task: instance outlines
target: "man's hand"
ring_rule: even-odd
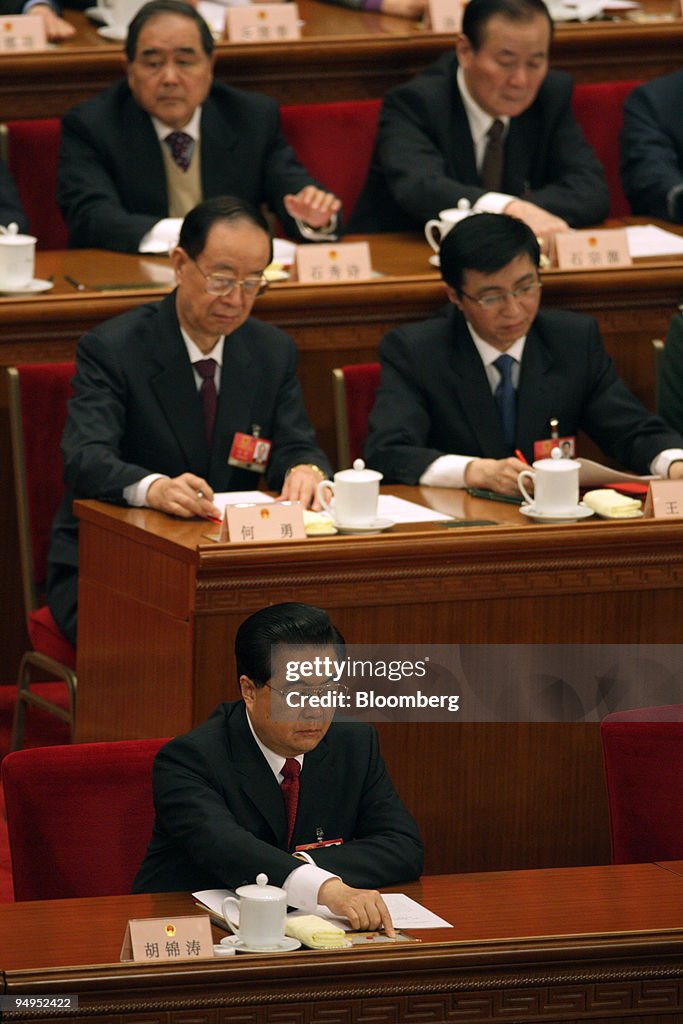
[[[280,500],[300,501],[304,508],[312,507],[314,511],[319,511],[321,507],[315,496],[318,483],[325,478],[321,470],[303,464],[292,467],[285,480],[280,496]]]
[[[146,503],[149,507],[162,511],[168,514],[184,518],[199,517],[205,518],[210,517],[220,518],[220,512],[213,502],[213,491],[209,484],[201,478],[190,473],[185,473],[175,478],[162,477],[152,482],[147,490]]]
[[[289,194],[284,196],[283,200],[285,208],[291,217],[301,220],[308,226],[314,229],[326,227],[330,223],[332,216],[340,210],[342,203],[334,194],[322,190],[311,184],[302,189],[295,195]]]
[[[426,7],[426,0],[381,0],[380,10],[384,14],[409,18],[419,18],[424,14]]]
[[[525,222],[542,242],[542,249],[545,255],[551,255],[551,241],[555,233],[572,230],[568,224],[561,218],[554,215],[530,202],[520,199],[514,199],[504,208],[504,212]]]
[[[336,916],[348,918],[353,930],[360,931],[374,931],[382,929],[388,937],[395,937],[396,933],[387,907],[380,893],[374,890],[355,889],[350,887],[337,878],[332,878],[325,881],[320,888],[318,895],[318,902],[326,907]]]
[[[70,38],[75,35],[75,28],[56,13],[54,9],[48,4],[35,4],[27,13],[31,15],[39,16],[42,20],[44,24],[47,38],[50,41],[58,41]]]
[[[464,475],[465,486],[490,490],[502,494],[518,496],[520,492],[517,481],[518,473],[530,467],[515,457],[510,457],[502,460],[486,459],[474,459],[467,465]]]

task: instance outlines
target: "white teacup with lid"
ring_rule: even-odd
[[[34,279],[35,249],[37,239],[33,236],[19,233],[18,226],[14,221],[8,227],[0,226],[0,291],[7,291],[20,290],[28,287]]]
[[[316,498],[338,525],[359,528],[372,526],[377,521],[377,506],[379,494],[379,482],[384,474],[366,468],[363,459],[356,459],[353,464],[353,468],[337,472],[334,476],[334,481],[324,480],[317,485]],[[334,495],[334,507],[328,500],[325,492],[330,489]]]
[[[579,478],[580,462],[562,457],[560,448],[552,448],[551,457],[535,461],[530,469],[523,470],[518,476],[518,486],[527,503],[538,513],[548,515],[558,515],[575,511],[579,501]],[[533,480],[534,488],[533,496],[528,493],[523,482],[526,478]]]
[[[426,239],[434,251],[438,255],[440,251],[440,245],[446,235],[456,223],[472,214],[470,202],[464,198],[460,198],[456,208],[451,208],[440,211],[438,219],[432,219],[427,222],[424,229]]]
[[[285,934],[287,899],[286,891],[269,883],[266,873],[259,873],[256,877],[256,883],[242,886],[236,889],[236,893],[239,898],[227,897],[222,901],[222,913],[228,927],[243,945],[251,949],[271,949],[279,947],[283,942]]]

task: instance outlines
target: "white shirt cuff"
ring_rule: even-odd
[[[669,467],[673,462],[683,460],[683,449],[674,449],[665,450],[661,452],[652,460],[651,467],[651,473],[664,478],[668,477]]]
[[[164,478],[164,474],[149,474],[149,475],[123,489],[123,497],[129,506],[134,507],[142,507],[146,506],[146,498],[148,489],[153,482],[158,479]]]
[[[484,194],[475,202],[473,209],[477,212],[485,212],[498,214],[503,213],[506,206],[517,197],[510,195],[492,191]]]
[[[182,223],[182,218],[164,218],[158,222],[144,235],[139,244],[138,249],[139,253],[159,253],[168,254],[170,250],[176,246]]]
[[[283,888],[287,894],[287,904],[292,907],[315,913],[318,907],[318,893],[323,883],[330,878],[340,877],[319,867],[311,862],[297,867],[288,875],[283,884]]]
[[[425,486],[437,486],[461,488],[465,486],[465,471],[468,464],[473,461],[473,457],[447,454],[438,458],[428,466],[420,478],[419,484]]]
[[[311,227],[298,218],[295,218],[296,225],[303,238],[310,241],[335,241],[337,238],[336,231],[338,223],[338,215],[333,213],[328,224],[316,229]]]

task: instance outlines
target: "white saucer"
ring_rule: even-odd
[[[524,515],[538,522],[556,523],[563,522],[573,522],[577,520],[590,517],[595,513],[581,502],[574,509],[559,513],[544,513],[536,510],[534,506],[525,504],[520,507],[520,512]]]
[[[431,266],[440,269],[440,255],[435,253],[429,257],[428,261]]]
[[[52,281],[40,279],[34,279],[25,286],[8,289],[0,289],[0,295],[22,295],[37,294],[51,290],[55,286]]]
[[[238,952],[265,954],[267,953],[271,954],[296,950],[301,947],[301,942],[297,939],[285,936],[277,945],[270,947],[252,947],[247,945],[235,935],[231,935],[222,938],[220,941],[221,945],[233,947]]]
[[[349,524],[345,525],[336,521],[333,522],[340,534],[368,534],[381,532],[395,526],[395,521],[388,518],[376,518],[373,523],[363,526]]]
[[[127,28],[119,26],[105,24],[96,30],[98,35],[109,41],[120,42],[124,41],[127,37]]]
[[[107,9],[97,6],[92,6],[84,9],[84,14],[89,18],[101,24],[108,24],[110,19],[110,15]]]

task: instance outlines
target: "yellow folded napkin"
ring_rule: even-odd
[[[303,513],[304,526],[306,535],[314,536],[329,535],[336,534],[338,531],[334,524],[327,515],[315,512],[306,509]]]
[[[587,492],[583,498],[584,504],[593,509],[598,515],[608,518],[630,518],[642,516],[642,502],[637,499],[633,499],[610,489],[599,489]]]
[[[343,929],[337,927],[330,922],[316,915],[303,915],[305,916],[287,917],[285,930],[286,935],[299,940],[302,944],[310,948],[319,949],[346,947],[351,945]]]

